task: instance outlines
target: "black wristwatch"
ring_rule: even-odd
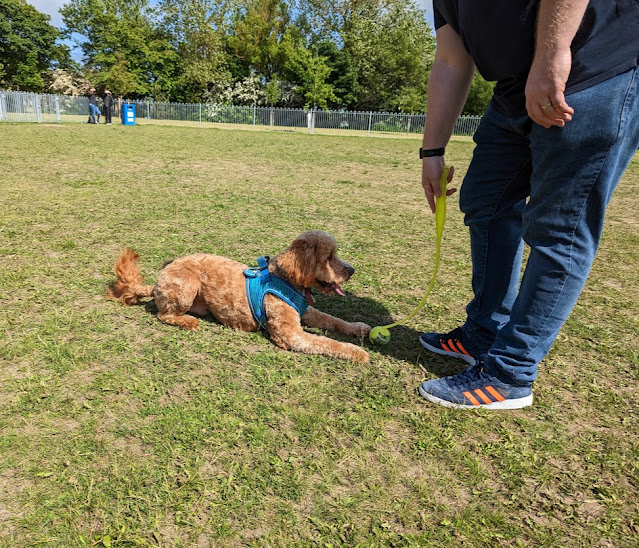
[[[427,158],[427,157],[444,156],[445,152],[445,148],[443,146],[442,148],[432,149],[426,149],[420,148],[419,151],[419,155],[420,159]]]

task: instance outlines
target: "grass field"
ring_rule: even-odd
[[[0,546],[326,547],[351,546],[540,546],[631,547],[639,545],[639,337],[639,213],[639,157],[634,160],[612,200],[599,255],[583,295],[541,368],[533,408],[511,412],[461,412],[424,403],[415,392],[420,381],[460,370],[458,362],[426,355],[416,340],[423,329],[450,330],[462,320],[471,289],[468,239],[455,195],[450,198],[440,279],[424,310],[407,326],[395,328],[391,345],[379,349],[359,340],[372,353],[369,365],[281,351],[261,334],[238,333],[206,320],[197,334],[165,325],[155,319],[153,305],[125,307],[103,298],[116,255],[125,244],[139,251],[144,276],[151,284],[164,261],[193,252],[221,253],[253,265],[260,254],[276,254],[304,229],[325,229],[337,237],[341,256],[357,268],[345,298],[318,298],[318,307],[347,319],[376,325],[406,314],[421,299],[433,266],[434,218],[427,210],[419,182],[418,141],[150,126],[20,125],[0,126]],[[448,159],[463,175],[472,153],[472,141],[456,140],[449,147]]]

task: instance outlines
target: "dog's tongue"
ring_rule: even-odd
[[[337,283],[333,283],[332,282],[331,287],[338,295],[342,296],[346,296],[344,292],[341,288]]]

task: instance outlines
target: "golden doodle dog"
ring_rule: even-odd
[[[312,287],[324,293],[344,295],[341,285],[349,280],[355,271],[352,266],[338,258],[335,238],[325,232],[314,230],[302,234],[284,251],[271,259],[267,257],[258,259],[258,268],[250,269],[245,265],[225,257],[208,254],[197,254],[179,258],[169,263],[160,273],[156,285],[144,285],[138,265],[138,254],[127,247],[119,255],[114,269],[117,279],[108,289],[108,296],[128,305],[136,304],[143,297],[152,297],[155,301],[160,321],[194,331],[199,328],[198,320],[191,315],[204,316],[209,312],[223,325],[245,331],[267,330],[273,342],[281,348],[361,362],[369,362],[368,353],[357,345],[338,341],[304,331],[303,325],[361,338],[367,335],[372,327],[362,322],[350,323],[317,310],[311,292]]]

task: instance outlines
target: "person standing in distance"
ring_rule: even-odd
[[[89,91],[89,97],[88,95],[89,103],[89,123],[95,123],[99,124],[100,120],[100,111],[97,104],[96,89],[92,87]]]
[[[105,112],[105,125],[112,125],[112,110],[114,101],[111,93],[107,88],[105,91],[105,95],[103,99],[103,103]]]
[[[491,101],[475,134],[476,147],[460,193],[460,206],[470,233],[473,298],[466,308],[466,321],[449,333],[423,333],[419,341],[428,351],[464,359],[470,366],[460,374],[424,382],[419,388],[420,396],[444,406],[466,408],[516,409],[532,405],[532,384],[537,378],[538,365],[550,349],[586,282],[601,237],[606,207],[619,180],[639,146],[639,3],[635,0],[433,0],[437,47],[428,89],[427,119],[422,146],[422,185],[432,211],[441,192],[439,180],[444,164],[444,150],[465,102],[475,67],[485,79],[497,82]],[[520,283],[524,241],[531,251]]]

